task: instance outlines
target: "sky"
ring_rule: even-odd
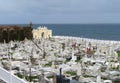
[[[0,0],[0,24],[23,24],[28,23],[32,21],[34,23],[38,23],[53,24],[57,23],[62,24],[66,24],[73,23],[77,24],[97,23],[120,23],[120,0]]]

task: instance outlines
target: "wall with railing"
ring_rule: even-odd
[[[0,79],[1,79],[7,83],[28,83],[22,79],[21,79],[16,76],[12,74],[6,70],[0,67]]]

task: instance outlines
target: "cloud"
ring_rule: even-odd
[[[0,13],[1,11],[0,18],[4,19],[2,20],[0,20],[0,23],[5,23],[3,22],[9,23],[13,22],[21,23],[25,23],[31,21],[33,21],[39,23],[43,23],[41,22],[47,23],[45,22],[51,23],[49,22],[56,23],[54,22],[61,23],[69,23],[75,22],[79,23],[84,22],[91,22],[91,20],[94,22],[101,22],[101,19],[105,19],[104,23],[105,22],[111,22],[109,21],[113,19],[114,19],[112,22],[116,19],[116,14],[119,18],[120,14],[120,5],[119,7],[120,0],[0,0]],[[120,21],[118,20],[117,20],[118,22]],[[108,15],[109,17],[106,16]],[[14,21],[11,21],[12,20]]]

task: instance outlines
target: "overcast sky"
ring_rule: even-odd
[[[28,23],[31,21],[34,23],[120,23],[120,0],[0,0],[0,24],[16,24]]]

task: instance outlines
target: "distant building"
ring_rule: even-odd
[[[10,25],[1,25],[0,28],[0,42],[5,42],[3,41],[8,42],[12,41],[10,40],[15,41],[21,41],[25,39],[25,38],[30,39],[34,38],[33,37],[32,30],[32,26],[30,23],[30,26],[24,26]]]
[[[51,38],[52,36],[52,30],[48,30],[47,27],[38,27],[38,28],[33,30],[33,38],[36,39],[47,38]]]

